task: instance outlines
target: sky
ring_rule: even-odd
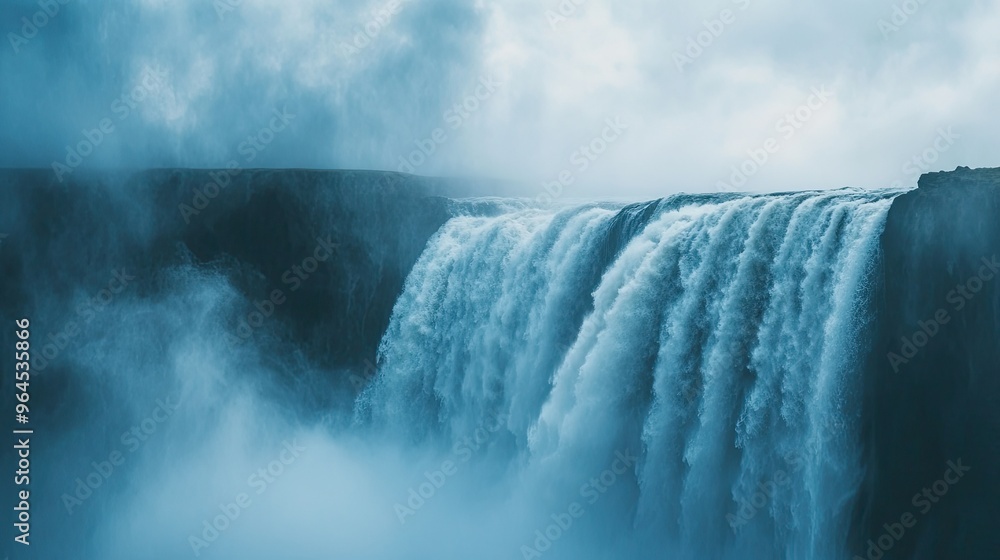
[[[285,167],[379,169],[437,176],[470,176],[509,179],[579,197],[654,197],[672,193],[729,190],[776,191],[848,187],[912,186],[922,171],[999,165],[994,150],[1000,115],[995,109],[1000,78],[1000,2],[967,0],[846,0],[839,2],[788,0],[720,0],[703,2],[664,0],[360,0],[132,0],[14,0],[0,6],[0,167],[48,167],[62,180],[82,169],[166,167]]]

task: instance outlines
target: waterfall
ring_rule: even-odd
[[[896,191],[843,190],[771,195],[680,195],[642,205],[593,204],[545,208],[492,201],[458,202],[458,211],[431,239],[407,279],[379,349],[378,374],[356,403],[356,421],[402,440],[451,444],[498,419],[498,435],[483,445],[492,462],[501,464],[506,485],[536,494],[557,512],[592,474],[602,473],[623,451],[636,457],[615,488],[583,517],[608,521],[620,545],[639,557],[665,550],[675,558],[845,558],[851,511],[861,479],[861,366],[871,315],[871,288],[878,270],[879,238]],[[544,553],[553,558],[586,548],[589,533],[579,529]],[[540,553],[530,532],[520,553],[527,558]]]

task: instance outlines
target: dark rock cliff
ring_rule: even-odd
[[[876,288],[876,331],[865,374],[868,387],[865,409],[868,474],[857,509],[864,520],[856,554],[865,558],[870,542],[889,532],[905,513],[913,514],[916,523],[883,557],[925,560],[949,558],[988,559],[1000,557],[1000,426],[1000,261],[1000,170],[960,168],[954,172],[923,175],[918,188],[895,199],[882,238],[881,284]],[[951,464],[970,469],[957,481]]]

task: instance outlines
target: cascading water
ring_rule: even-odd
[[[746,560],[998,559],[997,403],[1000,393],[998,252],[999,170],[964,170],[927,176],[911,191],[680,195],[642,204],[594,203],[541,208],[523,200],[470,198],[461,185],[382,173],[247,170],[188,225],[177,211],[215,172],[169,169],[60,185],[48,170],[0,170],[8,204],[0,206],[0,230],[13,232],[0,249],[0,313],[9,323],[27,313],[32,323],[32,411],[44,436],[32,441],[32,551],[39,558],[474,560],[654,558]],[[336,241],[336,255],[315,266],[318,246]],[[180,405],[164,419],[162,402]]]
[[[501,426],[476,453],[490,458],[492,480],[512,493],[499,509],[525,519],[524,538],[510,549],[485,551],[482,558],[614,557],[843,559],[851,554],[846,548],[852,505],[862,477],[860,454],[861,368],[881,231],[896,191],[843,191],[749,196],[678,196],[643,205],[598,205],[545,209],[490,202],[468,203],[433,237],[407,279],[379,351],[378,375],[356,403],[356,420],[402,440],[451,445],[499,420]],[[545,504],[539,511],[518,511],[526,497]],[[566,508],[576,501],[582,514]]]

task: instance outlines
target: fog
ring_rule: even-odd
[[[975,0],[818,1],[408,0],[202,0],[10,0],[0,5],[0,168],[41,167],[58,185],[13,172],[0,208],[5,322],[30,311],[42,357],[31,363],[46,441],[38,446],[33,538],[48,556],[87,558],[635,558],[649,550],[676,550],[678,558],[841,558],[853,545],[863,468],[855,369],[882,228],[898,189],[869,193],[852,190],[767,196],[705,195],[627,206],[602,199],[656,200],[678,192],[785,191],[912,186],[926,171],[995,165],[1000,3]],[[318,280],[242,344],[239,329],[287,268],[305,262],[300,242],[346,233],[344,255],[314,267]],[[530,202],[442,201],[447,188],[396,175],[238,173],[253,168],[371,169],[427,176],[497,179],[475,195],[530,195]],[[230,168],[224,186],[169,173],[128,181],[126,172],[148,168]],[[733,375],[753,366],[759,388],[745,401]]]
[[[253,344],[231,346],[225,329],[235,306],[247,304],[222,276],[183,265],[161,273],[162,296],[144,297],[130,285],[78,321],[87,327],[55,358],[72,373],[38,361],[36,380],[51,386],[59,382],[71,388],[71,421],[59,434],[50,434],[44,474],[35,484],[45,504],[34,520],[35,547],[47,557],[108,558],[374,558],[514,558],[556,519],[569,519],[565,537],[559,529],[559,558],[593,549],[595,535],[607,535],[601,546],[624,546],[609,536],[626,525],[627,518],[609,517],[617,502],[634,493],[636,481],[614,455],[603,465],[558,466],[564,485],[552,484],[553,468],[508,469],[500,421],[486,423],[452,443],[428,441],[421,445],[357,426],[350,429],[352,410],[331,410],[318,420],[303,413],[302,396],[288,398],[277,380],[290,369],[301,379],[347,374],[335,371],[310,371],[293,353],[281,355],[271,332],[260,332]],[[587,482],[615,468],[618,472],[608,486]],[[567,517],[572,502],[585,510],[584,519]],[[317,383],[314,391],[329,391],[329,384]]]
[[[399,170],[425,175],[485,176],[541,185],[561,180],[571,195],[653,197],[677,191],[778,190],[856,186],[912,185],[922,171],[995,164],[988,150],[998,123],[991,105],[1000,77],[993,63],[1000,54],[1000,6],[993,2],[793,2],[789,0],[735,0],[704,4],[640,0],[626,3],[594,0],[478,2],[410,0],[368,2],[251,0],[106,2],[16,0],[0,6],[0,28],[6,36],[0,52],[0,166],[91,168],[198,167],[291,167]],[[606,122],[617,119],[623,132],[607,142]],[[823,101],[809,100],[815,87],[830,92]],[[274,111],[285,112],[281,129],[272,128]]]

